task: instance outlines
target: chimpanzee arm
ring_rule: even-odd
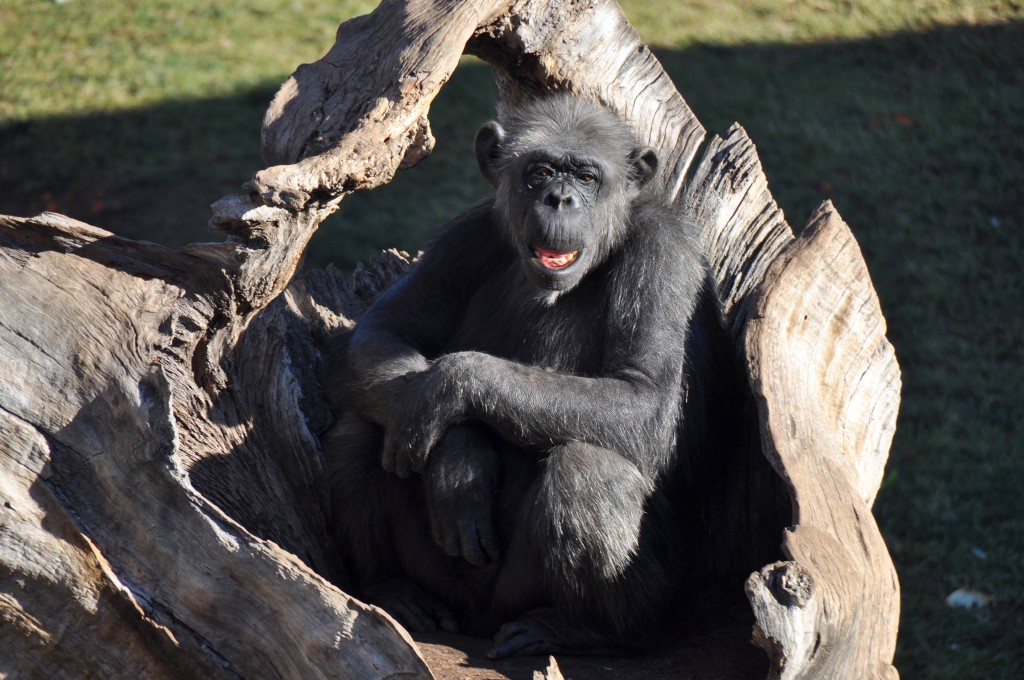
[[[427,248],[425,253],[409,274],[389,289],[361,318],[349,341],[341,369],[345,403],[354,404],[365,417],[379,424],[386,424],[394,401],[407,389],[413,376],[429,369],[431,357],[437,356],[470,295],[479,284],[480,270],[471,265],[484,257],[493,262],[494,238],[481,238],[491,232],[484,227],[490,220],[490,202],[481,204],[447,225]]]
[[[502,257],[500,242],[494,239],[490,221],[491,208],[487,202],[445,226],[409,275],[395,285],[364,314],[348,342],[341,368],[345,403],[378,424],[387,425],[395,408],[404,408],[402,399],[447,344],[470,296],[480,287],[481,277],[489,274]],[[434,540],[449,556],[462,556],[469,563],[481,567],[498,559],[499,544],[492,517],[492,502],[500,470],[492,441],[497,435],[481,424],[466,423],[449,428],[439,442],[429,469],[425,471],[424,498]],[[395,471],[388,460],[384,461],[385,469]]]
[[[407,392],[387,429],[384,457],[397,471],[420,470],[432,446],[450,424],[469,417],[483,421],[520,446],[539,451],[567,441],[584,441],[617,451],[631,459],[646,474],[654,474],[673,443],[680,404],[687,327],[704,282],[704,268],[698,250],[680,223],[674,231],[636,229],[645,236],[643,242],[626,243],[627,251],[608,284],[612,288],[606,318],[604,367],[600,376],[588,377],[559,373],[477,352],[458,352],[439,358],[429,371],[416,377],[416,386]]]

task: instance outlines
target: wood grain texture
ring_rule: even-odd
[[[269,394],[262,390],[213,409],[183,410],[175,395],[204,392],[194,379],[196,349],[214,326],[209,312],[229,297],[215,286],[225,278],[194,255],[128,241],[62,217],[45,215],[36,219],[0,218],[0,396],[0,461],[3,465],[0,556],[6,575],[0,583],[0,671],[15,677],[347,677],[430,676],[407,636],[384,614],[349,598],[280,545],[317,546],[288,478],[272,465],[274,450],[248,461],[270,485],[259,485],[249,476],[245,498],[268,515],[264,524],[249,516],[252,525],[276,534],[277,543],[255,536],[195,489],[185,471],[186,460],[231,455],[239,426],[255,413],[231,422],[240,405]],[[281,404],[265,404],[261,414],[271,416]],[[303,421],[300,412],[291,412],[292,428]],[[240,488],[238,479],[220,481],[229,489]],[[245,389],[230,379],[224,392]],[[295,373],[279,371],[272,375],[282,381]],[[293,401],[300,393],[285,389]]]
[[[737,338],[746,322],[744,307],[758,285],[765,280],[767,269],[793,237],[792,231],[771,194],[755,148],[745,130],[735,123],[723,138],[716,136],[711,139],[695,169],[682,201],[702,229],[702,240],[717,282],[724,315]]]
[[[828,202],[817,210],[804,232],[773,263],[759,292],[745,335],[749,376],[761,417],[763,451],[787,483],[793,498],[794,526],[785,536],[783,549],[792,562],[767,566],[748,580],[748,589],[758,621],[756,639],[774,659],[773,678],[834,677],[895,678],[892,662],[899,616],[899,588],[896,573],[870,510],[895,426],[900,381],[893,350],[884,335],[884,320],[861,255],[852,234]]]
[[[432,101],[456,67],[464,47],[477,26],[503,7],[504,3],[471,0],[455,2],[442,0],[384,0],[372,14],[349,21],[340,26],[334,45],[320,61],[300,67],[279,90],[265,116],[262,137],[264,160],[272,166],[255,175],[250,186],[269,204],[285,206],[296,212],[316,205],[333,206],[345,194],[358,189],[369,189],[389,181],[400,167],[409,167],[428,155],[434,146],[426,114]]]
[[[546,90],[566,90],[614,108],[662,158],[658,181],[697,218],[746,383],[750,419],[715,485],[713,569],[754,571],[746,583],[758,641],[778,678],[889,678],[898,620],[898,582],[870,511],[883,471],[899,401],[899,372],[864,264],[851,234],[829,205],[795,239],[771,195],[752,142],[738,124],[701,147],[705,131],[613,1],[387,0],[372,14],[345,23],[323,60],[300,67],[279,91],[266,115],[262,142],[267,163],[240,195],[226,196],[213,206],[212,224],[228,241],[173,250],[127,240],[59,215],[0,219],[0,606],[0,672],[19,677],[430,677],[409,636],[386,615],[351,598],[328,581],[346,579],[326,527],[320,435],[332,418],[325,392],[324,348],[352,327],[370,301],[410,267],[408,257],[391,251],[347,281],[335,269],[296,275],[309,238],[348,192],[380,185],[430,153],[429,105],[466,50],[492,64],[504,107],[514,107]],[[793,527],[783,534],[766,516],[783,513]]]

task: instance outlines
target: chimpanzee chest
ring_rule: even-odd
[[[599,276],[587,277],[575,288],[558,296],[553,302],[544,300],[541,292],[525,280],[517,265],[489,277],[470,300],[445,352],[473,350],[535,366],[582,375],[597,374],[601,369],[606,322],[604,284]]]

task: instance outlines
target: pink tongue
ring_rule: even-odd
[[[535,251],[538,258],[545,267],[551,269],[558,269],[566,267],[574,261],[577,255],[577,251],[569,252],[560,252],[537,248]]]

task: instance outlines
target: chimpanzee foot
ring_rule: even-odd
[[[627,645],[606,635],[569,623],[553,609],[538,609],[527,613],[521,618],[503,625],[494,637],[494,646],[487,652],[490,658],[558,653],[583,654],[621,654],[628,649]]]
[[[459,627],[456,617],[450,609],[433,596],[414,583],[404,578],[396,578],[366,589],[364,594],[368,601],[380,607],[397,620],[407,629],[413,632],[429,632],[439,628],[448,632],[459,632]]]
[[[528,614],[521,619],[504,624],[498,631],[494,638],[494,646],[488,652],[488,658],[501,658],[510,656],[546,654],[554,651],[556,634],[545,621]]]

